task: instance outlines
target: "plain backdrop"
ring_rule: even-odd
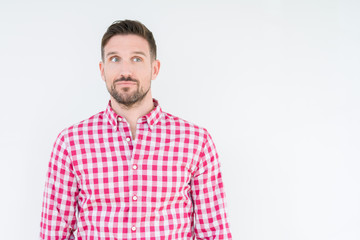
[[[0,2],[0,102],[1,106],[0,129],[0,239],[38,239],[43,191],[47,167],[53,143],[61,130],[106,108],[109,97],[99,73],[100,40],[107,27],[116,19],[136,19],[142,21],[154,34],[158,47],[158,56],[162,64],[158,78],[153,83],[153,96],[159,100],[163,110],[207,128],[213,137],[220,155],[227,199],[227,209],[234,240],[360,240],[360,110],[360,2],[356,0],[312,0],[164,1],[17,1]]]

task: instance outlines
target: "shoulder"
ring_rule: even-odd
[[[62,130],[59,134],[57,138],[57,142],[58,141],[60,140],[66,142],[74,138],[74,136],[78,136],[82,135],[99,128],[104,125],[104,121],[106,121],[104,118],[104,111],[102,111],[96,114],[95,114],[88,118],[69,126]]]
[[[191,136],[200,138],[205,141],[206,140],[211,137],[208,131],[205,127],[200,126],[196,124],[174,115],[173,115],[169,113],[163,112],[164,116],[163,119],[162,124],[165,124],[166,128],[171,129],[169,130],[174,131],[177,133],[189,135]]]

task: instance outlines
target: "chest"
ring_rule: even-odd
[[[174,198],[177,194],[188,190],[191,179],[197,163],[199,159],[199,144],[196,144],[184,134],[170,135],[138,135],[136,140],[132,141],[129,135],[122,133],[122,134],[94,135],[87,138],[78,139],[78,143],[74,145],[71,156],[79,184],[79,188],[87,195],[102,201],[126,202],[135,193],[144,200],[149,201],[156,199]]]

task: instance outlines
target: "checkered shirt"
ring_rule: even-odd
[[[136,138],[132,139],[129,125],[125,119],[115,113],[109,104],[106,110],[62,131],[57,138],[52,152],[47,175],[41,219],[40,239],[116,240],[130,239],[135,240],[150,240],[231,239],[225,208],[223,184],[218,157],[214,144],[207,130],[167,113],[163,112],[154,98],[154,110],[137,120]]]

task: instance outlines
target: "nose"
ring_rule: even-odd
[[[120,77],[126,77],[124,78],[131,77],[133,73],[133,67],[130,62],[126,61],[121,61],[121,63],[119,65],[119,71]]]

